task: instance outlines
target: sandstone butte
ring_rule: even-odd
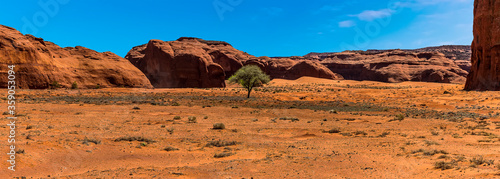
[[[467,63],[457,63],[457,56],[463,55],[467,56],[466,51],[465,54],[450,55],[446,56],[436,50],[427,49],[413,50],[397,50],[379,50],[357,51],[347,51],[339,53],[310,53],[304,57],[320,60],[319,61],[333,72],[342,75],[345,79],[354,80],[365,80],[387,82],[396,82],[411,81],[428,82],[451,83],[464,83],[468,72],[465,70],[468,69]],[[461,68],[458,64],[462,64]]]
[[[465,86],[465,90],[500,90],[500,0],[475,0],[474,5],[474,22],[473,29],[474,39],[472,43],[472,66],[471,71],[467,78],[467,81]]]
[[[127,59],[144,73],[149,79],[154,87],[159,88],[197,88],[226,87],[225,80],[243,66],[251,64],[257,65],[272,78],[295,79],[305,76],[333,79],[342,79],[342,76],[334,73],[320,64],[316,62],[304,60],[295,60],[288,58],[283,58],[255,57],[232,47],[229,43],[218,41],[208,41],[197,38],[183,37],[175,41],[171,41],[151,40],[146,44],[134,47],[131,49],[125,58]]]
[[[150,88],[152,87],[149,81],[142,72],[132,65],[129,61],[110,52],[99,53],[84,47],[70,47],[62,48],[55,44],[30,35],[24,35],[15,29],[6,26],[0,25],[0,87],[6,88],[8,79],[7,80],[8,65],[15,65],[17,84],[18,88],[29,89],[44,89],[54,87],[58,87],[71,88],[73,83],[76,83],[79,88],[114,87],[131,87]]]

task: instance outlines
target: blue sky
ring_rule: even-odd
[[[473,0],[312,0],[306,1],[290,0],[286,1],[268,0],[182,0],[175,1],[157,0],[128,1],[124,0],[88,0],[84,1],[70,0],[21,0],[17,1],[4,1],[0,7],[0,24],[13,27],[24,33],[29,33],[62,46],[84,46],[101,52],[110,51],[124,57],[133,46],[147,43],[150,39],[173,40],[183,36],[202,38],[208,40],[218,40],[230,42],[235,48],[257,56],[301,56],[311,52],[336,52],[345,50],[388,49],[400,48],[407,49],[449,44],[460,45],[468,45],[472,42]]]

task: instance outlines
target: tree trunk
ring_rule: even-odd
[[[247,98],[250,98],[250,94],[252,90],[252,88],[250,88],[249,87],[248,92]]]

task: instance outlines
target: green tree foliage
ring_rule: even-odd
[[[247,89],[248,93],[247,98],[250,98],[250,94],[252,90],[254,87],[258,87],[264,84],[266,84],[270,82],[270,77],[263,72],[258,66],[252,65],[248,65],[250,66],[245,66],[238,70],[234,75],[229,78],[229,81],[233,83],[237,83]]]

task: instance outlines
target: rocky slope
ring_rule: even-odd
[[[306,76],[313,77],[329,79],[344,79],[341,75],[334,73],[330,70],[318,62],[303,58],[289,57],[275,57],[271,58],[267,57],[261,57],[257,58],[253,58],[243,62],[246,65],[255,65],[259,66],[262,70],[268,74],[273,78],[276,78],[294,80]]]
[[[438,52],[444,54],[446,58],[453,60],[459,67],[469,72],[471,68],[471,63],[470,59],[472,53],[471,46],[467,45],[446,45],[442,46],[432,47],[428,47],[417,49],[397,49],[406,52],[416,53],[431,52]],[[328,56],[337,53],[311,53],[305,56],[307,58],[311,58],[322,59],[328,57]],[[365,51],[350,51],[353,52],[358,52],[364,54],[376,54],[393,51],[394,50],[369,50]]]
[[[470,45],[444,45],[446,46],[433,47],[429,47],[413,50],[409,50],[407,51],[420,52],[437,52],[442,53],[444,54],[446,58],[453,60],[459,67],[469,72],[472,64],[470,59],[471,59],[472,52],[471,47]]]
[[[500,0],[475,0],[474,5],[474,39],[472,43],[472,68],[470,74],[468,75],[465,87],[466,90],[500,90]]]
[[[174,41],[170,41],[152,40],[146,44],[132,48],[125,58],[141,70],[150,80],[154,87],[163,88],[179,88],[194,87],[198,88],[221,87],[225,87],[225,79],[228,78],[244,65],[252,64],[260,66],[263,70],[273,78],[295,79],[306,76],[335,79],[341,79],[341,76],[333,73],[328,69],[318,63],[304,60],[278,59],[264,57],[258,58],[236,49],[226,42],[216,41],[208,41],[196,38],[190,38],[184,37]]]
[[[461,83],[465,81],[465,77],[468,73],[463,68],[459,67],[455,61],[448,58],[442,53],[429,51],[422,52],[405,50],[369,50],[367,51],[348,51],[340,53],[312,53],[305,56],[306,58],[310,58],[318,60],[333,72],[342,75],[345,79],[356,80],[366,80],[388,82],[417,81],[429,82],[452,83]]]
[[[8,65],[16,65],[16,78],[18,88],[28,89],[44,89],[52,87],[71,87],[75,81],[79,88],[114,87],[143,87],[148,88],[152,87],[147,78],[135,67],[128,61],[110,52],[99,53],[84,47],[70,47],[62,48],[51,42],[29,35],[24,35],[15,29],[5,26],[0,25],[0,87],[6,88],[8,79],[7,80]]]

